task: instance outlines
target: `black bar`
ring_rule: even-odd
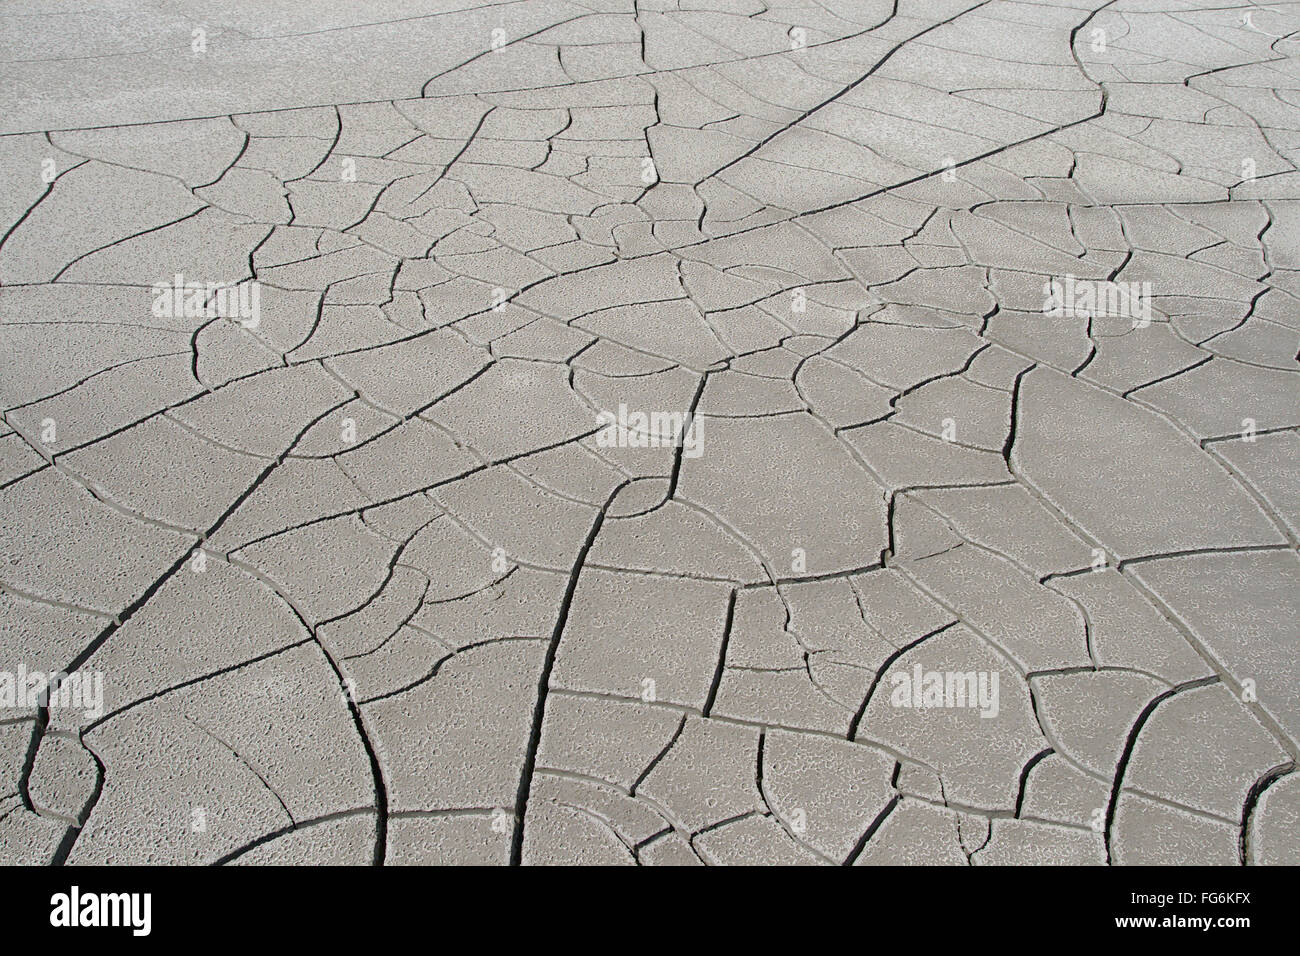
[[[1259,932],[1272,939],[1292,925],[1291,872],[1275,869],[1165,868],[1072,868],[876,869],[833,880],[815,873],[747,869],[723,875],[618,878],[572,870],[542,874],[504,870],[292,868],[126,868],[0,869],[0,906],[10,940],[112,940],[119,945],[200,943],[203,947],[255,940],[258,949],[277,943],[386,947],[414,937],[431,950],[498,947],[507,936],[533,937],[534,945],[654,946],[671,943],[690,946],[702,927],[709,937],[763,933],[820,946],[846,934],[864,948],[876,949],[884,938],[919,946],[1022,946],[1028,939],[1072,945],[1097,938],[1178,942],[1196,935],[1229,947]],[[145,908],[121,909],[123,926],[51,926],[61,894],[69,898],[74,885],[83,908],[93,894],[149,894],[149,933],[136,935],[130,916],[142,917]]]

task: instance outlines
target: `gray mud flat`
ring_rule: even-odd
[[[1300,7],[1149,2],[780,2],[333,0],[256,5],[205,0],[180,6],[17,4],[0,13],[0,755],[0,863],[1217,864],[1300,862],[1300,557]]]

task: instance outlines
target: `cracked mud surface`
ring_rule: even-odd
[[[934,2],[578,0],[493,4],[330,1],[245,10],[199,1],[166,13],[50,2],[0,14],[0,338],[0,863],[1300,863],[1300,632],[1300,388],[1300,4]],[[1072,290],[1140,290],[1111,307],[1047,309],[1046,288],[1068,279]],[[214,288],[172,296],[175,282],[239,286],[256,313],[220,312]],[[683,415],[682,441],[638,426],[636,415]],[[21,676],[70,673],[32,702]],[[972,676],[965,705],[940,675]]]

